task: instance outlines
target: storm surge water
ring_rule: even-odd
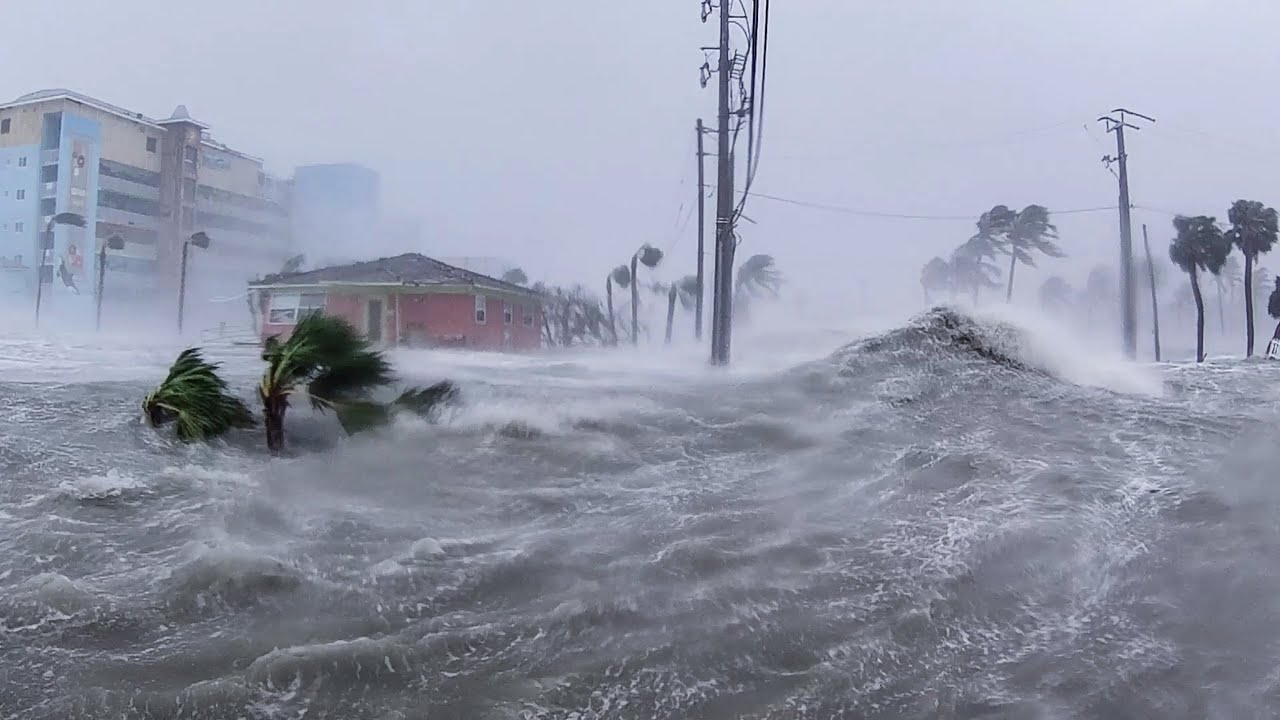
[[[1264,361],[1154,366],[1127,366],[1017,319],[935,309],[905,325],[786,369],[725,374],[702,369],[700,356],[685,370],[617,364],[610,353],[503,359],[443,353],[400,357],[397,364],[459,379],[468,403],[437,426],[405,420],[379,434],[345,439],[324,419],[296,418],[294,457],[269,460],[256,432],[213,446],[182,447],[142,425],[137,404],[164,365],[96,380],[91,367],[55,378],[9,366],[0,450],[0,718],[922,718],[1269,717],[1280,711],[1280,531],[1274,436],[1280,368]],[[229,365],[232,384],[251,388],[254,365],[249,355]],[[10,359],[37,352],[8,346]]]

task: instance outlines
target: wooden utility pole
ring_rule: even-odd
[[[721,0],[719,10],[718,83],[718,151],[715,280],[713,298],[711,363],[724,366],[729,361],[732,312],[732,269],[735,246],[734,219],[734,175],[730,128],[730,74],[732,69],[730,51],[730,1]]]
[[[704,159],[705,155],[703,141],[705,130],[702,119],[698,118],[696,124],[697,154],[697,171],[698,175],[697,190],[698,233],[696,274],[697,280],[696,312],[695,319],[695,337],[700,342],[703,334],[703,322],[705,287],[704,280],[705,251],[704,247],[705,225],[705,180]]]
[[[1154,355],[1156,361],[1161,362],[1161,355],[1158,316],[1158,308],[1154,265],[1148,238],[1147,225],[1143,224],[1142,229],[1145,254],[1147,260],[1148,276],[1151,298],[1153,329]]]
[[[1136,306],[1132,256],[1131,205],[1129,193],[1124,133],[1125,127],[1138,131],[1139,127],[1128,122],[1126,116],[1131,115],[1155,123],[1153,118],[1125,109],[1114,109],[1111,116],[1100,117],[1098,121],[1106,123],[1107,132],[1115,132],[1117,140],[1117,158],[1104,158],[1104,162],[1118,161],[1120,239],[1121,261],[1121,313],[1124,345],[1127,358],[1136,358]]]

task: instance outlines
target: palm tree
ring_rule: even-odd
[[[1087,276],[1084,302],[1091,317],[1096,304],[1113,301],[1115,297],[1116,285],[1114,274],[1110,268],[1104,265],[1096,265]]]
[[[1049,212],[1045,207],[1032,204],[1016,214],[1006,231],[1005,251],[1010,255],[1010,266],[1006,301],[1011,303],[1016,266],[1019,262],[1035,268],[1034,253],[1038,252],[1049,257],[1059,258],[1065,255],[1054,241],[1058,238],[1057,228],[1049,221]]]
[[[920,280],[927,305],[932,303],[931,291],[944,291],[952,289],[953,285],[952,268],[951,264],[940,257],[934,257],[922,267]]]
[[[1274,282],[1274,288],[1270,294],[1267,305],[1267,309],[1268,315],[1274,319],[1280,319],[1280,275],[1276,275]],[[1280,323],[1278,323],[1273,335],[1272,343],[1280,339]],[[1270,351],[1270,346],[1267,350]],[[1268,352],[1269,357],[1271,352]]]
[[[999,286],[1000,269],[993,262],[997,256],[997,247],[992,240],[980,234],[974,236],[954,251],[951,262],[954,287],[967,289],[972,293],[973,301],[977,303],[979,291],[982,287],[995,288]]]
[[[639,287],[638,265],[642,264],[651,270],[660,263],[663,257],[663,251],[646,243],[634,254],[630,262],[631,287],[632,345],[638,345],[638,321]]]
[[[1173,220],[1176,236],[1170,246],[1170,259],[1181,269],[1189,274],[1197,315],[1197,362],[1204,362],[1204,319],[1203,300],[1198,279],[1198,272],[1202,270],[1218,275],[1232,248],[1231,242],[1217,226],[1215,218],[1207,216],[1186,217],[1178,216]]]
[[[698,280],[696,276],[690,275],[670,284],[667,288],[668,304],[665,334],[665,343],[670,344],[672,339],[674,318],[677,299],[684,310],[690,310],[695,307],[698,290]]]
[[[253,417],[245,403],[228,392],[227,384],[216,372],[221,365],[204,360],[198,348],[191,348],[181,352],[164,381],[147,395],[142,405],[145,417],[153,428],[175,422],[177,439],[186,442],[206,440],[220,436],[235,428],[248,428],[254,425]]]
[[[1039,301],[1042,309],[1052,312],[1066,309],[1071,306],[1073,292],[1069,284],[1061,276],[1051,276],[1041,286],[1039,290]]]
[[[606,299],[608,320],[612,346],[616,346],[618,342],[618,335],[616,327],[613,298],[613,287],[615,283],[621,288],[625,289],[631,286],[633,277],[629,268],[625,265],[619,265],[606,278]]]
[[[393,382],[392,368],[381,352],[375,351],[350,323],[337,317],[317,313],[300,320],[287,340],[271,337],[265,343],[263,358],[268,365],[259,385],[259,397],[262,402],[268,449],[273,453],[282,452],[284,445],[284,419],[292,396],[305,390],[314,409],[322,412],[332,410],[344,424],[360,424],[372,411],[368,393]]]
[[[774,257],[767,254],[757,254],[749,257],[738,269],[734,288],[734,305],[736,314],[745,315],[751,299],[764,295],[777,297],[782,283],[781,273],[776,269]]]
[[[1247,291],[1245,298],[1247,356],[1252,356],[1254,347],[1254,328],[1253,265],[1259,255],[1269,252],[1277,241],[1278,222],[1277,211],[1257,201],[1238,200],[1229,208],[1228,217],[1231,226],[1226,233],[1227,237],[1244,254],[1244,283]]]
[[[529,281],[527,274],[520,268],[514,268],[505,272],[501,279],[505,282],[516,285],[526,285]]]
[[[287,259],[283,264],[278,274],[283,275],[299,272],[305,263],[306,259],[305,254],[298,254]]]

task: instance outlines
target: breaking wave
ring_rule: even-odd
[[[1204,368],[1133,365],[1078,342],[1062,329],[1004,308],[973,314],[940,306],[906,324],[781,371],[722,373],[697,366],[627,369],[617,353],[512,360],[428,354],[403,359],[427,379],[459,377],[467,403],[431,424],[404,417],[380,433],[311,444],[291,458],[269,459],[256,442],[184,449],[131,422],[144,382],[2,385],[15,409],[0,440],[0,457],[9,469],[0,498],[0,718],[560,718],[1255,717],[1280,712],[1274,664],[1280,591],[1280,497],[1271,481],[1280,369],[1266,363],[1224,363]],[[327,433],[323,420],[298,419],[302,435]]]

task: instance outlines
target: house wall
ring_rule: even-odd
[[[470,294],[413,292],[392,294],[374,293],[329,293],[326,299],[325,313],[348,320],[355,328],[367,333],[367,302],[371,297],[383,300],[383,339],[385,345],[394,345],[400,339],[437,347],[462,347],[481,350],[498,350],[529,351],[541,348],[541,317],[539,308],[534,310],[532,327],[526,327],[523,322],[523,305],[513,302],[514,314],[510,325],[504,324],[503,299],[486,297],[486,322],[482,324],[475,321],[475,296]],[[288,335],[293,325],[275,325],[264,323],[262,331],[263,338],[275,335]]]

